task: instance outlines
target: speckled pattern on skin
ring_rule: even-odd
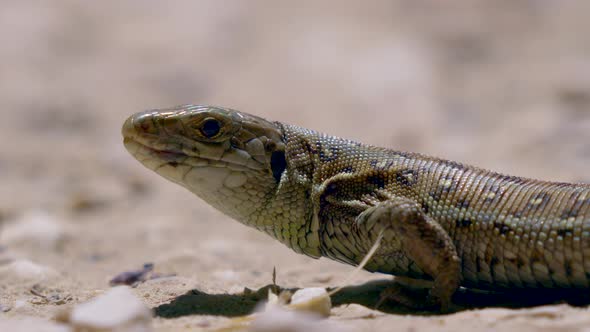
[[[359,263],[382,231],[385,237],[382,245],[365,269],[413,278],[435,280],[428,302],[447,306],[458,285],[480,289],[538,288],[590,288],[590,186],[583,184],[555,183],[504,175],[458,163],[413,153],[401,152],[362,144],[291,125],[269,121],[244,113],[219,107],[184,105],[169,109],[148,111],[132,115],[123,126],[126,148],[144,165],[170,180],[185,187],[222,212],[243,223],[263,231],[296,251],[316,258],[323,256],[354,265]]]

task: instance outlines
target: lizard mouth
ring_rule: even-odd
[[[250,158],[248,159],[223,157],[215,158],[212,156],[204,156],[196,154],[186,154],[181,147],[176,149],[171,147],[159,147],[154,144],[149,145],[136,138],[130,137],[124,137],[124,144],[127,150],[139,161],[149,167],[148,163],[152,163],[157,160],[158,168],[165,164],[171,165],[175,167],[179,165],[183,165],[195,168],[226,168],[232,171],[251,172],[264,170],[264,166]]]
[[[163,149],[159,149],[144,145],[142,145],[143,148],[153,155],[154,155],[159,159],[163,160],[164,161],[169,161],[171,162],[188,157],[187,155],[181,152]]]
[[[137,153],[150,156],[153,158],[168,162],[176,162],[183,159],[185,159],[189,156],[180,151],[171,149],[159,148],[145,144],[137,140],[130,137],[124,137],[124,143],[125,147],[133,154],[137,154]]]

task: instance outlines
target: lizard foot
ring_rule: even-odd
[[[384,292],[386,297],[394,299],[409,307],[416,308],[436,306],[440,305],[442,311],[447,311],[451,303],[451,297],[460,285],[461,275],[460,261],[453,243],[450,237],[442,227],[433,219],[424,213],[415,201],[397,198],[382,202],[377,205],[366,210],[357,217],[356,226],[372,240],[379,232],[384,231],[383,242],[385,247],[394,247],[397,251],[397,255],[402,254],[409,260],[414,262],[421,271],[433,278],[433,283],[424,301],[416,301],[414,295],[398,286]],[[406,264],[406,261],[399,259],[399,265]],[[407,272],[410,267],[406,267],[403,272]]]

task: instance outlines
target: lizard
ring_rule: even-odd
[[[458,287],[486,290],[539,289],[590,289],[590,185],[544,181],[502,174],[457,162],[416,153],[391,150],[329,135],[289,124],[267,120],[254,115],[222,107],[195,105],[182,105],[176,107],[139,112],[129,117],[122,127],[124,145],[130,154],[145,166],[167,179],[187,189],[227,216],[267,234],[299,253],[315,258],[324,257],[357,266],[381,235],[381,245],[363,269],[413,280],[430,280],[431,286],[426,298],[416,299],[401,289],[387,289],[382,295],[414,308],[432,306],[447,310]]]

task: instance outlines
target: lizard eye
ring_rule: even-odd
[[[203,135],[208,138],[211,138],[215,136],[220,132],[221,126],[220,122],[217,120],[213,118],[208,118],[210,119],[205,119],[205,120],[202,124],[200,130]]]

